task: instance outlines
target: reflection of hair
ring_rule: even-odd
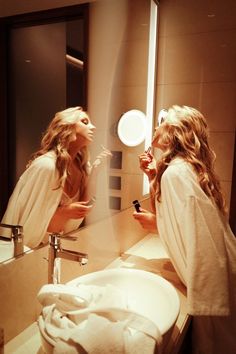
[[[219,180],[214,171],[215,154],[209,146],[208,138],[209,138],[207,123],[204,117],[200,112],[193,108],[185,106],[182,107],[175,105],[168,110],[168,115],[165,122],[161,124],[164,130],[161,138],[161,142],[166,148],[157,164],[157,175],[153,185],[159,202],[161,199],[161,178],[168,165],[173,158],[177,156],[183,158],[192,165],[197,174],[199,183],[202,189],[208,197],[212,198],[219,209],[224,214],[226,213],[225,202],[222,193]]]
[[[84,112],[81,107],[72,107],[74,108],[69,108],[55,114],[55,116],[52,120],[42,138],[41,143],[41,148],[36,152],[33,155],[27,166],[28,167],[30,166],[34,159],[50,151],[54,151],[56,155],[56,166],[58,170],[59,174],[59,188],[62,184],[62,181],[67,177],[69,164],[71,162],[71,158],[68,152],[69,145],[75,133],[76,124],[78,121],[82,112]],[[82,174],[82,189],[83,189],[86,177],[88,173],[88,152],[87,147],[83,147],[80,151],[77,156],[78,163]]]

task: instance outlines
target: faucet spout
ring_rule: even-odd
[[[57,276],[55,281],[55,261],[60,258],[61,259],[71,260],[72,261],[79,262],[80,265],[84,265],[88,263],[88,255],[85,253],[78,252],[70,250],[67,250],[61,247],[61,238],[73,241],[78,239],[77,238],[67,237],[64,236],[57,233],[51,233],[49,239],[49,250],[48,271],[48,282],[51,283],[59,283],[60,279],[57,278],[60,277],[60,271],[56,270]],[[58,261],[56,265],[60,264]]]
[[[88,255],[84,253],[68,250],[61,248],[57,253],[57,257],[58,257],[69,260],[78,262],[82,265],[84,265],[88,263]]]

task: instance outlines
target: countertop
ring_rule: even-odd
[[[180,313],[172,333],[171,339],[165,349],[163,354],[177,354],[179,351],[192,317],[187,314],[186,295],[186,289],[180,281],[166,253],[158,236],[153,234],[149,234],[106,267],[107,268],[132,268],[145,270],[160,275],[174,285],[178,293],[180,300]],[[27,353],[36,354],[43,354],[38,327],[36,322],[35,322],[20,334],[6,344],[4,348],[4,354],[23,354]]]

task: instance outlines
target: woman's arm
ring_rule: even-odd
[[[50,232],[59,232],[64,231],[64,229],[66,222],[70,219],[77,219],[84,218],[90,211],[92,207],[92,205],[88,205],[88,203],[86,202],[74,202],[67,205],[63,205],[58,207],[55,212],[50,221],[47,231]]]

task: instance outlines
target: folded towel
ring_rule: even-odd
[[[47,284],[42,287],[39,292],[37,297],[42,306],[47,306],[51,304],[56,304],[58,309],[63,312],[73,312],[73,314],[80,313],[82,309],[86,309],[96,307],[102,308],[111,307],[117,305],[122,308],[127,308],[128,304],[128,300],[126,296],[120,290],[113,286],[109,284],[103,287],[91,285],[79,284],[79,286],[75,286],[60,284]]]
[[[160,332],[156,325],[150,320],[142,315],[128,308],[129,304],[127,297],[118,289],[111,285],[101,286],[97,286],[81,284],[77,287],[59,284],[55,285],[47,285],[43,286],[38,295],[38,299],[44,307],[41,315],[39,319],[40,323],[40,327],[54,345],[54,354],[71,353],[89,353],[93,354],[124,353],[130,354],[135,353],[149,354],[154,352],[157,343],[160,353],[162,337]]]

